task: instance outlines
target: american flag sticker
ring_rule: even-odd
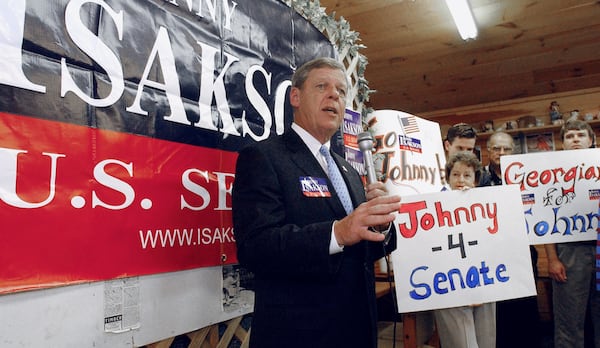
[[[534,204],[535,202],[535,197],[533,193],[528,193],[530,194],[523,194],[521,195],[522,199],[522,204]]]
[[[600,189],[592,189],[588,191],[589,195],[589,199],[592,200],[596,200],[600,199]]]
[[[407,134],[419,132],[419,130],[416,117],[411,115],[412,116],[405,117],[401,117],[400,119],[401,125],[406,135]]]

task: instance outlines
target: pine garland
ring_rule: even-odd
[[[356,86],[356,100],[358,109],[361,110],[363,120],[367,114],[373,111],[371,108],[363,108],[364,104],[369,101],[370,95],[377,91],[369,89],[368,82],[365,78],[364,75],[368,61],[366,57],[359,52],[359,50],[365,48],[365,45],[358,43],[360,41],[359,34],[355,31],[351,30],[349,22],[341,15],[339,20],[335,20],[335,11],[328,15],[325,10],[325,7],[321,7],[319,0],[281,0],[287,5],[291,7],[314,25],[318,29],[327,36],[338,52],[344,52],[351,57],[357,57],[356,73],[357,77]]]

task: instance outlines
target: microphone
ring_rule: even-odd
[[[374,167],[372,152],[374,144],[373,139],[370,132],[363,132],[357,135],[357,141],[359,148],[363,155],[363,160],[365,167],[368,185],[374,183],[378,181]],[[389,233],[389,228],[384,231],[377,231],[376,229],[372,229],[372,231],[381,233],[385,235],[385,238],[383,242],[384,248],[390,242],[392,233]]]
[[[363,132],[358,134],[357,141],[359,148],[363,155],[363,160],[365,167],[367,179],[368,183],[371,184],[377,182],[377,178],[375,170],[372,156],[373,144],[373,139],[370,132]]]

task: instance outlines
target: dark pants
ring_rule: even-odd
[[[540,323],[536,296],[525,298],[496,302],[497,320],[497,348],[532,347],[541,347]]]
[[[537,301],[537,296],[529,297],[497,302],[496,304],[497,322],[497,332],[496,336],[497,348],[533,347],[536,348],[541,346],[541,324],[539,316]],[[538,275],[537,268],[537,261],[538,255],[536,249],[530,245],[530,250],[534,276],[536,280]]]

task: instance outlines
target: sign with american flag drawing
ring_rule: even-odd
[[[407,195],[440,191],[445,186],[445,177],[444,173],[445,157],[439,124],[401,111],[389,110],[379,110],[370,114],[366,120],[375,141],[374,159],[376,171],[380,180],[388,186],[388,191],[403,195]]]

